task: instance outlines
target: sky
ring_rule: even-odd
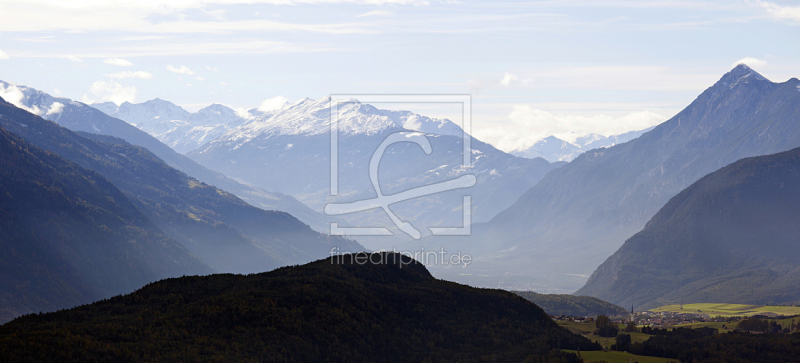
[[[216,102],[240,109],[276,106],[308,97],[316,99],[333,94],[468,94],[472,96],[472,134],[506,152],[523,148],[552,134],[569,141],[589,133],[608,135],[650,127],[670,118],[739,62],[744,62],[774,82],[800,76],[800,2],[748,0],[698,1],[632,1],[622,0],[528,1],[304,0],[145,0],[141,1],[93,0],[0,0],[0,80],[32,87],[51,94],[86,102],[140,102],[159,97],[194,111]],[[454,117],[450,109],[408,104],[406,109],[431,116]]]

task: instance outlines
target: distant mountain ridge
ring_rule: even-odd
[[[0,126],[0,277],[0,323],[4,323],[19,315],[68,308],[131,291],[148,283],[168,277],[210,273],[214,270],[159,229],[118,189],[101,175],[39,148]],[[14,114],[29,114],[0,99],[0,108],[13,110],[0,113],[0,123],[16,122],[18,128],[34,127]],[[74,142],[82,142],[78,136]]]
[[[722,77],[677,115],[634,140],[608,148],[596,149],[581,155],[568,164],[551,172],[537,184],[521,196],[517,202],[484,225],[475,226],[476,233],[453,244],[463,251],[467,250],[480,257],[472,265],[480,274],[442,271],[440,276],[462,282],[493,286],[501,280],[508,289],[560,288],[567,292],[580,288],[590,273],[648,221],[669,199],[694,182],[709,173],[742,158],[784,151],[800,146],[800,92],[795,78],[783,83],[773,83],[745,65],[739,65]],[[431,240],[428,245],[439,245],[441,241]]]
[[[572,160],[583,152],[579,146],[560,139],[554,136],[549,136],[534,143],[530,147],[510,152],[511,154],[519,157],[530,158],[540,157],[550,162],[566,161],[568,162]]]
[[[369,179],[368,166],[373,153],[389,134],[404,131],[423,131],[431,145],[431,154],[427,156],[417,144],[399,143],[389,147],[380,161],[379,178],[382,192],[387,195],[472,174],[477,177],[477,184],[469,189],[442,193],[397,203],[391,206],[399,217],[425,231],[430,227],[453,227],[462,225],[462,195],[472,195],[472,221],[485,221],[515,201],[522,192],[537,182],[548,172],[556,167],[540,158],[528,159],[514,157],[471,137],[472,168],[463,168],[463,131],[450,121],[431,119],[410,112],[381,110],[355,100],[339,105],[338,172],[339,197],[330,196],[330,146],[331,98],[323,98],[315,101],[307,99],[287,107],[268,118],[263,118],[231,130],[221,137],[187,154],[198,162],[232,177],[250,182],[263,188],[291,194],[316,210],[321,210],[328,203],[374,198],[376,194]],[[342,219],[362,227],[394,225],[382,210],[372,210],[367,212],[342,215]],[[374,248],[390,248],[397,243],[389,238],[386,245],[367,245]]]
[[[111,116],[123,120],[155,137],[179,153],[183,154],[217,138],[229,130],[242,125],[255,117],[247,115],[243,117],[227,106],[216,104],[210,105],[193,113],[187,111],[173,103],[156,98],[152,100],[137,104],[125,102],[118,106],[111,102],[94,104],[90,106],[96,108]]]
[[[307,262],[328,255],[333,246],[344,250],[364,250],[358,243],[342,238],[320,234],[285,212],[266,211],[253,207],[231,194],[201,182],[165,164],[147,150],[109,136],[87,134],[80,136],[56,124],[8,104],[0,105],[0,125],[42,148],[57,153],[61,156],[99,173],[116,184],[143,213],[167,235],[176,240],[215,269],[222,272],[250,273],[266,271],[285,265]]]
[[[770,305],[800,301],[800,222],[800,147],[783,153],[742,159],[702,178],[671,199],[646,225],[641,231],[629,239],[593,273],[586,285],[575,293],[591,295],[621,304],[652,308],[667,302],[681,301],[685,303],[718,302]]]
[[[270,146],[258,145],[258,156],[248,155],[242,164],[232,165],[231,161],[207,164],[213,169],[222,171],[242,182],[294,195],[313,208],[321,212],[322,206],[331,200],[326,189],[330,173],[324,173],[324,169],[330,166],[320,158],[331,153],[319,147],[329,142],[331,97],[326,97],[318,100],[304,99],[274,111],[263,112],[251,110],[256,116],[245,121],[238,121],[220,127],[229,131],[210,144],[203,145],[199,150],[209,148],[217,150],[224,144],[231,152],[244,144],[256,144],[260,141],[251,142],[254,138],[271,139]],[[349,137],[378,139],[390,132],[409,128],[416,131],[429,131],[462,137],[463,133],[460,127],[448,120],[430,118],[407,111],[383,110],[352,100],[339,104],[340,121],[339,128],[343,138]],[[101,109],[166,141],[164,130],[170,130],[170,134],[180,134],[185,128],[173,128],[178,121],[165,121],[171,118],[191,118],[200,113],[190,114],[171,103],[158,99],[138,104],[122,104],[116,109],[107,103],[96,105]],[[341,225],[348,225],[342,219],[362,224],[377,223],[387,224],[388,217],[373,211],[356,217],[340,216],[320,216],[314,219],[314,228],[324,232],[329,232],[328,222],[337,222]],[[453,224],[461,221],[458,213],[432,213],[435,219],[430,222],[435,225],[444,216],[454,221],[445,220],[445,224]],[[276,163],[272,158],[285,159],[287,155],[301,149],[307,144],[313,155],[301,155],[299,160],[280,160]],[[365,155],[366,150],[375,146],[356,145],[348,152]],[[263,157],[268,159],[257,163],[268,166],[262,169],[252,167],[250,163]],[[361,183],[357,190],[363,195],[370,195],[363,187],[369,183]],[[460,203],[448,203],[448,209],[457,208]],[[186,154],[194,157],[200,153],[196,150]],[[237,171],[238,166],[246,169]],[[416,211],[406,214],[417,215]],[[307,157],[313,160],[301,160]],[[282,174],[273,171],[282,170]]]
[[[169,165],[199,180],[235,194],[253,205],[266,210],[278,210],[288,212],[319,231],[328,231],[331,218],[314,211],[291,196],[280,193],[266,191],[251,184],[245,184],[227,177],[218,172],[206,168],[187,157],[175,151],[147,133],[121,120],[107,115],[101,111],[79,102],[64,98],[57,98],[32,88],[0,81],[0,89],[19,98],[11,103],[24,108],[44,118],[55,122],[71,130],[114,136],[135,145],[145,147]],[[173,109],[168,104],[167,109]]]
[[[364,104],[354,99],[344,102],[334,101],[330,96],[316,100],[305,98],[274,113],[265,114],[244,126],[232,129],[224,136],[224,140],[234,140],[240,143],[245,143],[256,137],[267,135],[311,135],[326,134],[330,132],[331,122],[330,110],[333,102],[337,102],[338,112],[338,129],[341,135],[372,135],[382,133],[389,129],[403,129],[441,135],[462,136],[463,130],[450,120],[431,118],[408,111],[382,110],[368,104]]]
[[[652,127],[641,130],[633,131],[617,135],[605,136],[593,133],[585,136],[579,137],[572,143],[560,139],[554,136],[550,136],[540,140],[527,148],[512,151],[511,154],[520,157],[530,158],[541,157],[550,162],[566,161],[567,162],[571,161],[579,155],[587,151],[598,148],[609,147],[632,140],[653,129]]]
[[[563,294],[543,294],[530,291],[511,291],[514,293],[539,306],[549,315],[563,315],[581,317],[594,317],[600,315],[612,316],[617,315],[623,315],[629,313],[626,309],[614,304],[607,302],[595,297]]]

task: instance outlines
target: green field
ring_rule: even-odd
[[[719,329],[719,333],[726,333],[732,331],[736,328],[737,322],[725,323],[727,322],[701,322],[699,323],[690,323],[686,324],[674,325],[673,328],[682,327],[696,328],[707,327]]]
[[[700,313],[707,314],[712,317],[719,316],[748,316],[771,313],[788,316],[795,315],[800,315],[800,307],[786,306],[767,306],[757,305],[735,304],[703,303],[697,303],[695,304],[684,304],[682,310],[680,305],[667,305],[655,309],[651,309],[652,312],[667,312],[690,313]]]
[[[565,327],[573,333],[585,336],[592,341],[596,341],[607,348],[615,343],[615,338],[607,338],[594,335],[593,332],[596,328],[594,323],[578,323],[574,322],[558,321],[557,323],[561,326]],[[619,325],[619,332],[622,334],[627,334],[631,335],[632,343],[643,342],[651,336],[649,335],[637,332],[624,332],[625,325]]]
[[[672,359],[634,355],[629,353],[612,351],[607,352],[599,351],[580,352],[581,357],[585,362],[602,361],[606,361],[610,363],[629,363],[633,362],[644,363],[661,363],[676,362],[676,360]],[[575,351],[563,350],[567,352],[578,353]]]

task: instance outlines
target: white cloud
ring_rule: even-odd
[[[88,92],[95,98],[90,98],[85,94],[82,100],[86,103],[104,102],[111,101],[118,105],[124,102],[135,102],[137,90],[135,86],[125,87],[118,83],[113,81],[98,81],[93,83]]]
[[[223,82],[219,82],[220,85],[224,86],[228,86],[229,84],[230,83]]]
[[[105,76],[115,79],[137,78],[140,79],[151,79],[154,77],[151,73],[144,71],[122,71],[118,72],[109,74],[105,74]]]
[[[500,149],[508,152],[528,147],[540,139],[552,135],[569,142],[574,142],[576,138],[592,133],[608,136],[636,130],[644,129],[658,124],[667,119],[663,116],[647,110],[631,113],[625,116],[616,118],[602,114],[591,116],[565,115],[558,115],[526,105],[515,105],[508,117],[510,123],[495,125],[491,127],[473,130],[476,137],[491,144]]]
[[[195,77],[196,80],[200,81],[204,81],[206,79],[202,77]]]
[[[62,92],[60,89],[54,88],[54,90],[53,94],[57,96],[59,96],[63,93]]]
[[[133,63],[125,59],[117,58],[108,58],[103,61],[103,63],[111,65],[118,66],[126,67],[133,66]]]
[[[231,107],[234,111],[236,115],[242,118],[246,119],[250,119],[254,117],[252,114],[250,114],[248,110],[244,108],[235,108]]]
[[[395,5],[429,5],[428,0],[183,0],[179,1],[169,0],[157,0],[133,2],[122,0],[87,0],[75,1],[23,0],[13,1],[8,3],[29,3],[41,5],[51,5],[63,9],[87,10],[100,9],[112,9],[116,8],[132,10],[143,10],[158,13],[173,13],[177,11],[193,9],[202,9],[210,5],[260,4],[281,5],[320,4],[331,4],[342,3],[380,5],[390,4]]]
[[[510,85],[513,81],[516,81],[520,78],[517,76],[506,72],[500,82],[501,85],[506,87]]]
[[[43,111],[36,106],[30,107],[26,106],[23,102],[25,96],[21,89],[16,85],[10,82],[6,88],[0,81],[0,98],[4,99],[7,102],[17,107],[38,115],[42,115]]]
[[[763,1],[757,1],[757,3],[761,5],[773,18],[780,20],[787,20],[796,24],[800,25],[800,7],[781,6],[774,3]]]
[[[195,72],[183,65],[178,68],[175,67],[171,65],[167,65],[166,68],[168,71],[179,74],[188,75],[193,75],[196,73]]]
[[[279,110],[283,108],[288,102],[288,98],[281,96],[275,96],[277,97],[270,98],[265,100],[259,105],[258,110],[263,112],[267,112]]]
[[[59,102],[54,102],[50,107],[46,113],[46,115],[50,115],[54,114],[59,113],[63,110],[64,106],[65,105]]]
[[[765,60],[761,60],[754,58],[750,57],[746,57],[737,61],[731,66],[732,68],[740,64],[745,64],[752,68],[759,68],[767,66],[767,62]]]
[[[303,0],[299,1],[287,0],[186,0],[170,1],[154,0],[134,1],[112,0],[107,1],[96,0],[59,1],[49,0],[3,0],[1,12],[10,16],[4,16],[0,24],[0,32],[91,32],[112,31],[116,33],[129,32],[159,34],[213,33],[243,31],[282,31],[339,34],[375,33],[374,24],[334,23],[329,20],[317,23],[303,22],[283,22],[265,19],[238,19],[230,20],[220,16],[226,10],[218,8],[240,4],[256,4],[261,3],[281,5],[308,3],[367,3],[371,5],[379,5],[383,3],[406,4],[424,4],[426,1],[408,0]],[[201,12],[204,16],[193,16]]]
[[[359,17],[379,16],[389,16],[393,15],[392,13],[387,11],[381,10],[373,10],[366,13],[361,14],[355,17]]]
[[[66,55],[68,56],[64,56],[64,58],[68,59],[73,62],[83,62],[83,60],[73,55]]]
[[[204,69],[211,71],[217,72],[218,70],[219,69],[210,66],[206,66]]]
[[[11,58],[6,53],[1,50],[0,51],[0,60],[5,60]]]
[[[545,66],[539,67],[529,73],[537,80],[532,86],[549,89],[559,88],[564,89],[592,89],[605,91],[614,90],[663,91],[702,91],[719,79],[720,74],[716,72],[681,72],[679,68],[660,66],[563,66],[559,65],[554,67]]]
[[[246,54],[269,54],[292,53],[313,53],[335,51],[343,50],[331,43],[294,43],[279,41],[255,40],[231,40],[222,42],[210,41],[203,39],[195,40],[138,42],[134,45],[126,46],[123,51],[109,50],[105,48],[89,51],[81,56],[87,58],[105,58],[112,54],[123,54],[130,57],[157,56],[193,55],[235,54],[239,55]],[[53,57],[66,58],[62,55],[54,54],[44,49],[27,53],[26,57],[48,58]]]

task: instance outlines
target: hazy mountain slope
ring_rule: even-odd
[[[530,160],[509,155],[475,139],[471,139],[473,168],[463,169],[463,146],[459,127],[449,121],[429,119],[409,112],[387,111],[353,101],[340,106],[339,165],[338,175],[339,197],[330,197],[330,98],[304,100],[288,107],[270,118],[256,121],[230,131],[218,139],[188,154],[199,162],[233,177],[248,181],[265,188],[289,193],[319,211],[328,203],[372,198],[376,195],[369,178],[368,167],[373,153],[389,134],[410,129],[435,130],[442,133],[427,133],[433,151],[427,156],[418,145],[411,143],[395,144],[386,149],[379,168],[379,179],[383,194],[387,195],[456,178],[466,174],[475,174],[478,183],[472,188],[428,196],[394,204],[392,208],[399,217],[427,233],[427,227],[443,226],[450,227],[462,225],[461,201],[464,194],[472,196],[473,221],[487,220],[517,199],[521,193],[539,180],[554,167],[541,158]],[[342,218],[360,226],[394,226],[382,210],[343,215]]]
[[[88,135],[92,140],[80,136],[56,124],[10,105],[0,105],[0,114],[5,116],[0,122],[2,126],[44,149],[55,152],[69,160],[96,171],[113,182],[157,225],[165,232],[219,271],[245,273],[266,271],[282,265],[307,262],[327,255],[334,245],[350,251],[363,249],[357,243],[336,237],[332,238],[314,231],[287,213],[275,211],[265,211],[249,205],[233,195],[198,181],[168,166],[146,149],[134,146],[114,137]]]
[[[624,308],[591,296],[581,296],[562,294],[542,294],[531,291],[511,291],[514,293],[532,302],[541,308],[549,315],[590,316],[604,315],[608,316],[621,315],[628,313]]]
[[[131,291],[150,282],[173,276],[209,273],[213,270],[175,241],[167,237],[154,225],[110,182],[98,174],[38,148],[0,127],[0,277],[0,324],[22,314],[67,308]],[[0,120],[5,121],[9,115],[3,112]],[[0,100],[0,107],[7,105]]]
[[[701,177],[741,158],[788,150],[800,145],[800,95],[797,78],[781,83],[770,82],[746,66],[740,64],[674,117],[634,140],[606,149],[597,149],[583,154],[570,163],[548,174],[544,179],[522,195],[517,202],[485,225],[482,232],[459,244],[462,250],[469,249],[482,256],[473,266],[485,275],[503,276],[507,273],[518,276],[517,281],[537,281],[546,286],[559,286],[566,290],[579,288],[586,281],[573,275],[588,275],[627,239],[638,231],[670,198]],[[453,276],[458,281],[464,281],[464,277]]]
[[[627,305],[633,303],[644,308],[653,307],[661,301],[716,302],[751,304],[775,304],[800,300],[800,222],[800,148],[778,154],[742,159],[702,178],[671,199],[647,224],[643,230],[632,237],[597,269],[584,287],[577,292]]]
[[[557,352],[555,348],[597,350],[600,346],[559,326],[534,304],[507,291],[478,289],[432,278],[422,265],[406,257],[400,265],[400,254],[363,255],[380,263],[354,264],[347,255],[255,275],[219,275],[170,279],[149,285],[134,293],[63,312],[21,318],[0,327],[0,349],[9,360],[44,361],[161,361],[189,357],[193,360],[325,362],[519,362],[527,359],[534,362],[581,362],[576,355]]]
[[[15,85],[0,81],[0,87],[14,92],[18,98],[17,103],[9,101],[13,104],[24,107],[36,114],[74,131],[82,131],[97,134],[109,135],[123,139],[132,144],[145,147],[169,165],[199,180],[234,194],[255,206],[267,210],[278,210],[287,212],[300,219],[318,231],[327,231],[330,218],[314,211],[292,197],[284,194],[271,192],[250,185],[246,185],[226,177],[220,173],[208,169],[175,151],[152,136],[121,120],[111,117],[96,109],[82,103],[63,98],[55,98],[46,93],[28,87]]]

